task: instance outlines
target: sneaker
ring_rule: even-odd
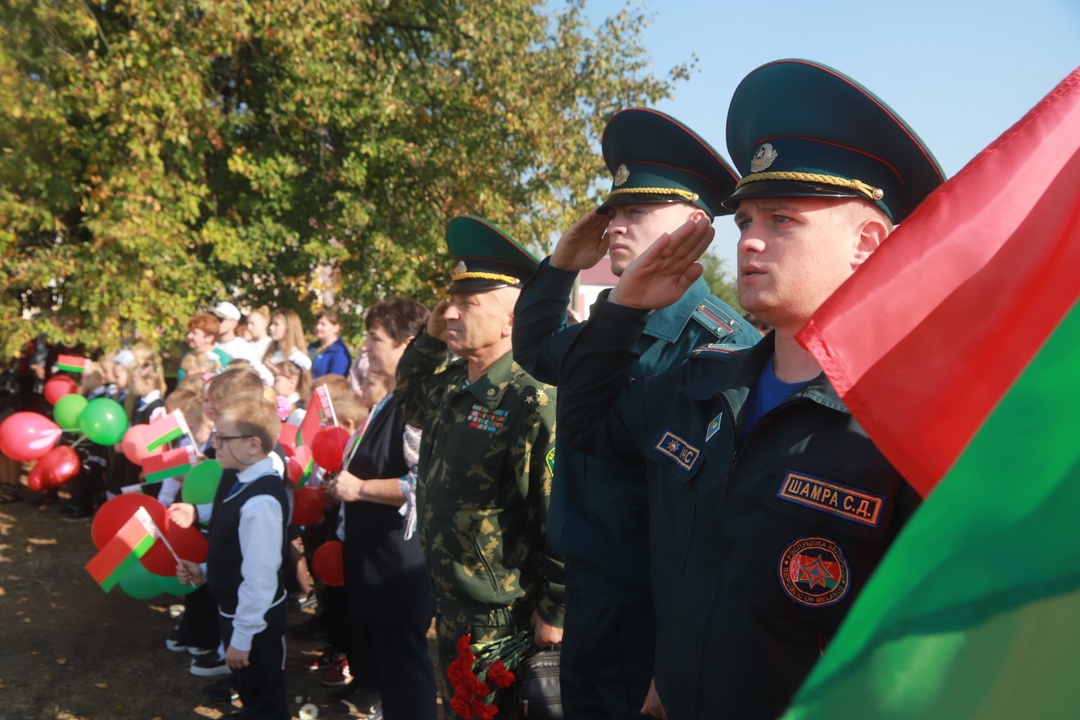
[[[231,674],[231,670],[226,664],[224,659],[217,659],[216,653],[212,656],[193,660],[189,668],[189,672],[193,675],[201,677],[212,677]]]
[[[320,680],[321,684],[325,687],[332,688],[338,688],[348,685],[352,680],[352,678],[347,660],[344,656],[339,655],[334,662],[334,665],[324,672]]]
[[[310,661],[306,666],[307,670],[311,672],[324,672],[335,666],[337,659],[341,654],[337,652],[330,646],[325,646],[319,649],[319,655]]]
[[[227,704],[237,700],[239,696],[232,684],[232,677],[231,676],[224,676],[209,684],[202,687],[203,693],[207,695],[210,702],[216,703]]]
[[[288,601],[290,610],[301,610],[309,608],[314,608],[318,603],[316,592],[312,591],[306,594],[297,593],[290,595]]]
[[[187,652],[196,659],[203,659],[208,658],[213,659],[217,658],[217,648],[211,648],[191,647],[187,647]]]
[[[170,651],[179,653],[183,652],[187,652],[192,649],[187,646],[182,644],[177,640],[173,638],[168,638],[165,642],[166,649]]]

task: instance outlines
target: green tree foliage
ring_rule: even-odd
[[[448,282],[444,229],[449,218],[469,211],[488,217],[539,251],[597,195],[604,169],[596,148],[606,118],[621,107],[656,104],[690,68],[680,65],[663,77],[653,76],[637,34],[648,18],[627,8],[598,27],[588,27],[580,0],[551,13],[536,1],[456,2],[440,0],[313,0],[294,4],[263,0],[139,0],[63,2],[5,0],[0,18],[0,249],[5,292],[0,299],[0,317],[7,354],[41,328],[59,340],[59,324],[18,320],[28,306],[57,306],[89,347],[114,347],[134,333],[161,344],[181,338],[187,318],[200,307],[230,294],[243,304],[298,309],[305,317],[331,299],[363,306],[397,291],[431,302]]]
[[[726,302],[734,309],[744,312],[738,302],[738,292],[736,283],[727,267],[725,260],[711,252],[706,252],[700,260],[704,270],[703,275],[713,294]]]

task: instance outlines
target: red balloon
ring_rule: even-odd
[[[332,540],[324,543],[316,550],[312,558],[312,570],[316,577],[327,585],[339,587],[344,585],[343,550],[343,543],[338,540]]]
[[[328,426],[319,430],[315,435],[311,443],[311,450],[315,463],[330,473],[339,472],[342,468],[344,451],[348,443],[350,436],[347,430],[334,426]]]
[[[136,465],[141,467],[148,457],[160,454],[164,451],[166,445],[161,445],[149,452],[146,448],[147,442],[144,435],[144,430],[149,426],[145,424],[137,424],[129,427],[125,432],[121,441],[121,450],[126,458]]]
[[[196,526],[182,528],[167,520],[162,529],[165,537],[180,558],[198,563],[206,560],[208,548],[207,539]],[[157,539],[152,547],[139,561],[152,573],[159,576],[175,576],[177,562],[161,539]]]
[[[34,468],[41,467],[43,485],[47,489],[59,487],[77,475],[81,469],[81,459],[73,448],[65,445],[52,448],[46,455],[39,459]]]
[[[67,395],[79,392],[79,385],[72,378],[62,375],[55,375],[45,382],[44,387],[44,396],[47,402],[51,405],[55,405],[59,399]]]
[[[294,484],[300,482],[308,468],[308,463],[312,460],[311,447],[302,445],[296,448],[296,452],[288,459],[287,466],[287,473],[288,477]]]
[[[17,412],[6,418],[0,425],[0,451],[9,458],[21,462],[27,462],[43,457],[53,448],[61,437],[62,431],[55,423],[39,413],[31,412]]]
[[[323,516],[324,508],[324,496],[321,488],[314,488],[305,486],[294,491],[294,505],[290,524],[301,526],[315,525]]]
[[[30,490],[34,492],[41,492],[46,489],[45,486],[45,474],[42,468],[39,468],[36,463],[30,470],[27,477],[27,483]]]
[[[94,516],[91,526],[92,539],[96,548],[100,549],[109,542],[130,518],[134,516],[139,507],[144,507],[158,528],[164,527],[166,518],[166,509],[159,501],[152,497],[138,493],[130,493],[117,496],[103,504]]]
[[[296,439],[299,428],[297,425],[290,423],[283,423],[281,429],[278,440],[288,457],[293,456],[296,450]]]

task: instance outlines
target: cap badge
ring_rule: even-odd
[[[630,178],[630,172],[625,164],[618,165],[618,167],[614,175],[614,185],[618,187],[624,184]]]
[[[760,172],[770,167],[777,157],[778,153],[770,143],[766,143],[759,147],[750,164],[750,170],[754,173]]]
[[[459,261],[456,265],[454,269],[454,275],[462,275],[467,273],[468,269],[466,263],[463,261]]]

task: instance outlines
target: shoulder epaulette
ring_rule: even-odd
[[[698,305],[690,317],[704,327],[718,338],[722,338],[732,334],[745,322],[731,311],[729,307],[722,305],[712,296],[707,296]]]
[[[691,351],[688,355],[692,358],[711,359],[723,359],[738,356],[752,346],[729,343],[716,342],[700,346]]]

